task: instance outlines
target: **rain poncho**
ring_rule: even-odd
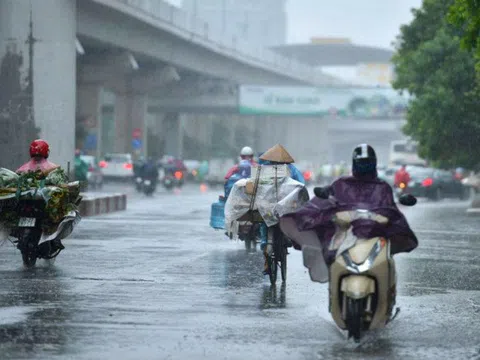
[[[290,172],[290,177],[295,180],[303,184],[305,184],[305,180],[304,177],[300,171],[292,164],[286,164]],[[271,165],[274,163],[267,161],[263,160],[259,160],[259,164],[266,165]]]
[[[87,181],[87,178],[89,166],[86,162],[82,160],[80,156],[76,156],[75,159],[75,179],[78,181]]]
[[[333,219],[337,212],[363,209],[387,217],[390,221],[386,224],[382,224],[370,219],[358,219],[353,221],[351,231],[355,237],[365,239],[382,236],[388,238],[391,244],[391,255],[402,252],[409,252],[417,247],[418,241],[403,215],[395,205],[391,187],[385,182],[377,178],[367,179],[360,179],[353,177],[345,177],[337,180],[331,186],[331,192],[334,196],[327,200],[316,197],[296,212],[283,216],[280,220],[280,225],[283,232],[296,243],[301,246],[306,245],[321,247],[326,258],[336,255],[328,253],[328,244],[335,233],[336,228]]]
[[[232,189],[234,184],[239,180],[242,179],[246,179],[250,177],[251,173],[251,165],[250,161],[246,160],[242,160],[237,167],[237,172],[235,172],[232,176],[231,175],[227,181],[224,186],[225,194],[225,199],[227,199]]]
[[[43,159],[37,160],[33,158],[32,159],[20,167],[16,172],[18,173],[22,173],[26,172],[33,171],[33,172],[39,170],[43,172],[48,172],[54,169],[59,168],[59,166],[55,164],[50,162],[46,159],[41,158]]]
[[[246,190],[247,182],[255,182],[257,174],[258,168],[252,173],[252,178],[239,180],[234,184],[225,206],[225,223],[228,230],[236,220],[240,218],[250,210],[258,210],[263,219],[268,226],[272,226],[278,223],[278,217],[282,215],[294,211],[304,204],[308,199],[308,193],[303,184],[293,179],[289,175],[289,171],[287,165],[280,165],[272,166],[265,165],[260,167],[260,172],[258,184],[255,195],[248,194]]]
[[[235,165],[231,168],[230,168],[225,176],[225,181],[228,181],[230,178],[232,176],[241,170],[240,165],[241,164],[243,163],[245,167],[245,163],[247,162],[250,164],[250,168],[252,166],[256,166],[257,164],[253,159],[249,160],[246,160],[244,159],[240,161],[240,163]]]

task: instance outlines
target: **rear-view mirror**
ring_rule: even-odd
[[[414,206],[417,202],[417,198],[414,196],[410,194],[402,194],[399,198],[399,203],[405,206]]]
[[[328,188],[322,187],[315,187],[314,189],[314,193],[316,197],[323,199],[328,199],[329,197],[329,193]]]

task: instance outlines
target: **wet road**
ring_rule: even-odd
[[[132,192],[127,212],[83,220],[71,238],[64,242],[67,247],[54,264],[39,263],[36,269],[28,271],[22,268],[20,254],[8,243],[0,248],[0,359],[7,359],[275,359],[480,359],[480,248],[479,219],[465,217],[466,203],[444,201],[438,204],[425,203],[405,210],[422,243],[413,253],[398,256],[399,285],[397,302],[401,309],[399,317],[384,331],[369,335],[360,346],[347,342],[344,335],[337,330],[328,312],[327,286],[312,283],[302,265],[301,254],[295,251],[289,257],[288,284],[273,291],[261,274],[262,257],[260,252],[246,254],[241,243],[230,241],[208,227],[209,207],[216,197],[216,191],[202,193],[192,186],[177,194],[162,192],[148,199]]]

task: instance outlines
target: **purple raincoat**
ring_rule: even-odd
[[[359,219],[352,222],[352,231],[355,236],[361,238],[385,237],[389,239],[391,244],[391,255],[402,252],[409,252],[417,247],[418,241],[415,235],[409,226],[404,216],[397,207],[394,201],[392,189],[387,183],[375,177],[368,178],[344,177],[337,180],[331,185],[330,190],[333,197],[327,200],[315,197],[294,213],[284,215],[280,220],[281,229],[298,244],[312,244],[312,229],[321,241],[322,249],[326,249],[335,232],[335,226],[332,220],[336,212],[363,209],[385,216],[389,219],[388,224],[381,224],[372,220],[364,219]]]

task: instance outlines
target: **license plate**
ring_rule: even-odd
[[[31,218],[23,217],[19,219],[18,226],[21,227],[35,227],[36,222],[36,218]]]
[[[146,180],[145,183],[146,186],[150,186],[151,185],[151,181],[150,180]]]

